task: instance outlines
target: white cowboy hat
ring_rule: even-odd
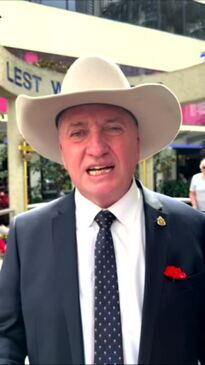
[[[82,57],[76,60],[68,70],[62,84],[61,94],[38,97],[32,97],[24,95],[19,95],[16,102],[17,124],[21,134],[30,145],[41,155],[51,160],[62,163],[59,150],[58,141],[58,131],[56,125],[56,116],[63,110],[70,107],[84,104],[95,103],[109,104],[119,106],[129,111],[138,119],[140,143],[140,160],[145,159],[160,151],[174,139],[179,129],[181,121],[181,110],[180,105],[175,95],[164,85],[155,83],[151,84],[144,84],[134,87],[130,87],[129,82],[119,67],[110,60],[100,57]]]

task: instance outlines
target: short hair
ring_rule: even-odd
[[[204,158],[200,161],[199,168],[201,168],[202,166],[205,162],[205,158]]]

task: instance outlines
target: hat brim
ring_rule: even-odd
[[[47,158],[58,163],[62,163],[59,149],[58,136],[58,131],[56,127],[56,116],[64,109],[79,105],[96,103],[116,105],[128,110],[137,118],[139,125],[140,149],[140,160],[143,160],[157,153],[170,143],[176,136],[179,130],[181,122],[181,110],[180,105],[175,95],[164,85],[154,83],[152,84],[144,84],[127,89],[97,90],[78,92],[70,94],[62,94],[40,97],[32,97],[25,95],[19,95],[16,102],[16,111],[18,128],[20,132],[25,139],[38,153]]]

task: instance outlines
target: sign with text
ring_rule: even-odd
[[[21,94],[25,94],[33,96],[40,96],[59,93],[61,90],[61,86],[64,74],[59,73],[45,69],[42,69],[31,65],[24,62],[11,54],[2,47],[0,47],[0,86],[4,91],[5,93],[12,94],[15,96]]]

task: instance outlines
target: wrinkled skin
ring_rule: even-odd
[[[139,143],[138,128],[136,122],[130,113],[119,107],[111,105],[101,104],[88,104],[86,105],[76,106],[66,110],[61,114],[59,122],[59,144],[63,163],[65,168],[68,172],[74,184],[84,197],[103,208],[107,208],[121,198],[128,190],[131,184],[134,171],[139,159]]]

